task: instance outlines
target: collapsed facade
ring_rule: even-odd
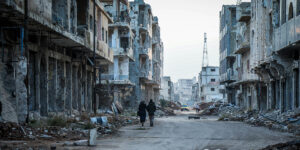
[[[232,41],[236,46],[234,59],[236,64],[241,64],[237,69],[239,78],[231,83],[233,88],[226,84],[228,97],[228,101],[239,105],[249,110],[253,109],[262,111],[275,110],[279,110],[282,112],[293,110],[299,107],[300,100],[299,93],[299,77],[299,50],[300,32],[298,31],[300,26],[300,0],[266,0],[262,1],[258,0],[252,0],[251,3],[242,3],[236,6],[230,6],[236,8],[236,21],[239,22],[235,25],[237,36],[237,41]],[[240,33],[242,33],[240,37],[244,37],[245,39],[238,39]],[[229,88],[233,89],[234,92],[228,92]],[[222,9],[229,11],[225,5]],[[225,18],[221,16],[221,21]]]
[[[138,48],[140,44],[137,39],[140,34],[136,31],[140,27],[136,24],[132,25],[133,9],[126,0],[119,1],[115,0],[81,0],[67,1],[59,0],[55,1],[45,0],[32,1],[28,0],[2,0],[0,4],[0,23],[1,51],[0,74],[0,121],[18,122],[23,123],[31,119],[36,119],[40,116],[65,115],[65,116],[78,115],[85,113],[95,113],[109,101],[114,104],[124,106],[134,106],[137,102],[139,93],[135,93],[140,86],[135,82],[140,80],[140,70],[136,67],[136,76],[130,76],[132,64],[139,61]],[[161,71],[153,74],[156,82],[150,82],[151,90],[160,87],[160,81],[162,65],[157,65],[150,68]],[[158,20],[152,17],[144,19],[150,22],[150,31],[152,37],[152,28],[159,29]],[[160,40],[158,45],[151,43],[150,48],[158,46],[159,52],[163,51],[159,33],[153,36]],[[159,59],[162,63],[162,54]]]

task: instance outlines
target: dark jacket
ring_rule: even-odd
[[[149,102],[148,107],[147,105],[147,110],[149,114],[149,116],[154,116],[154,114],[156,110],[156,106],[154,102]]]
[[[141,103],[139,106],[138,112],[138,116],[146,116],[146,111],[147,107],[145,103]]]

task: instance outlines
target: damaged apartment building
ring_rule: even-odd
[[[220,71],[222,83],[226,86],[226,90],[228,102],[232,103],[249,110],[258,110],[262,111],[275,110],[279,110],[282,112],[293,110],[300,107],[300,79],[299,68],[300,32],[298,31],[300,26],[300,0],[253,0],[250,2],[244,2],[237,5],[228,6],[224,6],[220,14],[220,20],[221,24],[220,33]]]
[[[139,31],[140,27],[138,23],[134,24],[134,20],[139,18],[144,14],[143,19],[147,23],[150,38],[145,45],[150,49],[147,61],[151,66],[146,69],[151,70],[151,80],[147,81],[145,85],[151,85],[152,90],[155,94],[155,89],[160,87],[160,81],[162,70],[162,58],[163,46],[160,40],[158,20],[152,16],[150,6],[141,1],[133,2],[133,8],[128,1],[124,0],[36,0],[1,0],[0,5],[0,44],[1,48],[0,77],[0,121],[18,122],[22,123],[32,119],[57,115],[71,116],[86,113],[96,113],[103,105],[112,104],[107,108],[114,106],[121,107],[136,104],[142,94],[136,92],[140,88],[139,83],[141,77],[139,52],[141,35]],[[145,12],[139,10],[139,5],[145,5]],[[152,52],[152,48],[158,51]],[[157,41],[152,40],[154,36]],[[130,67],[139,67],[134,69]]]
[[[131,81],[135,84],[135,94],[133,99],[137,106],[140,101],[144,101],[147,103],[151,99],[158,102],[160,95],[160,90],[161,80],[163,76],[163,53],[164,49],[163,44],[160,37],[160,27],[158,23],[158,17],[153,16],[151,6],[147,4],[142,0],[137,0],[130,2],[130,6],[131,12],[130,11],[131,22],[131,26],[135,36],[133,40],[133,44],[134,56],[135,61],[130,63],[130,77]]]

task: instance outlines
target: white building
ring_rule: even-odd
[[[193,85],[197,82],[196,79],[197,78],[192,78],[194,79],[179,79],[175,87],[175,93],[179,95],[179,101],[182,103],[187,103],[187,102],[192,100],[192,89]]]
[[[174,85],[172,81],[171,82],[171,78],[170,76],[166,76],[162,78],[161,89],[160,94],[161,92],[161,99],[167,100],[170,101],[174,101]]]
[[[221,100],[223,99],[223,95],[220,91],[224,88],[220,85],[219,80],[220,80],[219,71],[219,67],[212,66],[208,66],[206,67],[202,67],[202,70],[199,75],[199,81],[198,81],[200,93],[200,101],[203,102],[209,102]]]

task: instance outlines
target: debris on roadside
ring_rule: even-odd
[[[174,111],[176,110],[180,110],[180,106],[178,104],[171,101],[164,100],[160,100],[160,106],[157,107],[157,110],[155,114],[160,117],[165,116],[174,116],[176,115]]]
[[[297,141],[293,141],[285,143],[275,144],[277,145],[272,145],[262,149],[260,150],[299,150],[300,148],[300,142],[299,140]]]

